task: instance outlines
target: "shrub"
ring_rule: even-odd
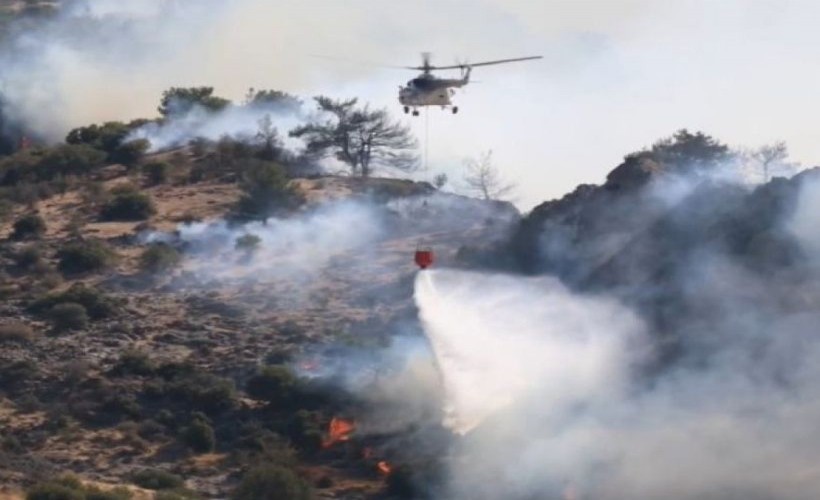
[[[256,250],[260,246],[261,240],[258,236],[251,234],[246,234],[236,239],[235,246],[236,249],[241,251],[252,252]]]
[[[132,494],[127,488],[119,487],[105,491],[95,487],[86,488],[85,496],[85,500],[128,500],[132,498]]]
[[[156,211],[154,205],[150,197],[133,189],[126,188],[111,192],[115,195],[108,202],[103,205],[100,214],[101,219],[105,221],[139,221],[149,219]]]
[[[202,373],[198,373],[175,380],[169,384],[168,391],[170,395],[184,401],[194,409],[204,411],[208,413],[217,413],[235,407],[237,403],[237,397],[235,387],[230,380],[213,375]]]
[[[194,418],[189,426],[183,429],[181,436],[181,440],[189,447],[193,450],[199,453],[207,453],[213,451],[216,443],[214,429],[205,421],[198,418]]]
[[[6,361],[0,362],[0,383],[21,382],[36,377],[39,373],[38,366],[33,361],[27,360],[19,360],[15,361]]]
[[[147,177],[149,185],[156,185],[163,184],[167,182],[171,166],[166,162],[151,162],[143,165],[143,171]]]
[[[312,494],[310,486],[290,469],[274,465],[263,465],[250,470],[243,478],[233,495],[233,500],[266,500],[270,499],[285,500],[308,500],[312,498]]]
[[[35,301],[27,307],[29,312],[42,315],[47,314],[55,305],[63,303],[74,303],[81,304],[86,310],[90,318],[95,320],[110,317],[116,314],[118,305],[115,301],[98,290],[79,283],[73,285],[67,290],[60,293],[50,294]]]
[[[322,415],[318,412],[312,412],[303,409],[298,411],[292,415],[287,425],[287,435],[291,442],[303,451],[310,453],[316,452],[321,449],[324,436],[321,427]]]
[[[136,165],[150,148],[150,142],[145,139],[138,139],[123,143],[118,146],[110,153],[109,158],[110,161],[124,165],[130,168]]]
[[[42,266],[43,263],[42,254],[39,248],[33,244],[22,249],[14,255],[14,261],[18,268],[22,270],[30,270]]]
[[[184,483],[183,479],[176,475],[159,469],[143,469],[133,475],[132,480],[134,484],[145,489],[156,490],[166,490],[184,487]]]
[[[111,370],[112,375],[120,376],[131,375],[138,375],[143,376],[155,374],[156,367],[147,354],[144,352],[132,349],[124,352],[120,357],[118,361]]]
[[[93,169],[103,164],[107,156],[104,152],[85,144],[65,144],[49,149],[37,164],[34,170],[38,181],[51,180],[59,176],[80,175],[86,175]]]
[[[177,266],[181,260],[181,255],[176,249],[164,243],[150,245],[143,253],[140,258],[140,267],[144,270],[150,272],[157,272],[166,271]]]
[[[97,240],[87,240],[79,242],[70,243],[58,251],[57,256],[59,260],[58,266],[59,270],[65,274],[76,274],[93,272],[103,270],[108,268],[114,264],[116,260],[116,254],[108,245],[101,241]]]
[[[32,341],[34,337],[34,332],[28,325],[21,323],[10,323],[8,324],[0,325],[0,343],[27,343]]]
[[[14,240],[21,240],[29,238],[40,238],[46,231],[46,224],[43,218],[36,214],[27,214],[16,220],[13,226],[13,231],[10,237]]]
[[[247,160],[242,169],[242,177],[240,186],[244,193],[237,206],[237,211],[240,219],[251,219],[264,218],[270,215],[276,210],[288,208],[294,206],[298,200],[294,192],[289,186],[286,171],[282,166],[276,163],[256,160]]]
[[[85,493],[80,489],[76,489],[54,482],[37,484],[26,492],[26,500],[85,500]]]
[[[89,319],[85,308],[80,304],[67,302],[55,305],[50,311],[49,316],[55,329],[59,331],[74,330],[79,330],[86,327]]]
[[[250,378],[246,386],[246,390],[251,397],[268,401],[272,403],[281,403],[289,401],[296,382],[296,378],[289,368],[283,365],[264,366],[257,374]]]

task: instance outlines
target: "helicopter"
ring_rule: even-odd
[[[426,52],[422,54],[422,66],[406,66],[401,68],[422,71],[420,75],[410,80],[403,86],[399,86],[398,100],[404,107],[404,114],[412,113],[413,117],[419,115],[418,108],[426,106],[440,106],[444,109],[450,107],[453,114],[458,113],[459,107],[453,104],[451,98],[456,93],[454,89],[463,87],[470,83],[471,72],[474,67],[501,64],[538,59],[542,59],[542,56],[534,56],[470,63],[466,63],[447,66],[434,66],[430,63],[431,59],[431,54]],[[433,71],[448,70],[461,69],[461,78],[439,78],[433,75]]]

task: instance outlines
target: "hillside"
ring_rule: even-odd
[[[4,396],[1,415],[4,447],[0,472],[7,493],[41,479],[67,473],[103,485],[132,485],[134,472],[147,468],[168,471],[185,479],[185,486],[197,494],[220,497],[230,494],[245,467],[254,465],[259,452],[290,457],[287,445],[271,437],[290,433],[298,470],[315,485],[323,498],[379,497],[385,483],[375,464],[401,452],[378,448],[386,436],[356,440],[355,449],[373,438],[377,456],[363,459],[350,446],[323,450],[303,431],[289,430],[305,404],[310,413],[298,417],[323,440],[337,411],[366,422],[366,416],[331,368],[313,366],[321,359],[329,367],[356,351],[363,359],[391,346],[397,336],[419,336],[412,304],[413,253],[419,242],[434,247],[441,265],[455,265],[458,248],[499,239],[519,216],[514,208],[437,192],[428,184],[379,178],[319,177],[290,180],[293,191],[306,202],[295,212],[242,226],[226,226],[224,221],[243,195],[237,183],[218,179],[189,183],[185,173],[199,159],[188,149],[145,158],[146,164],[164,159],[176,163],[168,182],[152,185],[144,175],[114,164],[95,170],[90,184],[47,197],[33,209],[45,221],[46,230],[34,239],[12,240],[12,222],[31,212],[27,207],[15,208],[0,228],[3,262],[3,318],[0,322],[0,378]],[[248,381],[265,365],[282,366],[286,377],[300,376],[306,391],[318,391],[314,402],[274,403],[276,409],[247,391]],[[135,186],[152,200],[156,212],[143,221],[101,221],[99,193],[114,192],[123,185]],[[107,269],[81,273],[59,272],[60,251],[73,242],[100,241],[118,256]],[[59,330],[40,303],[45,300],[82,303],[90,322]],[[215,447],[202,454],[185,443],[184,434],[199,418],[215,431]],[[174,248],[181,260],[154,271],[145,268],[140,256],[154,247]],[[236,248],[236,239],[251,233],[262,239],[253,249]],[[37,253],[23,268],[20,254]],[[399,437],[406,427],[389,430]],[[247,444],[266,443],[261,450]]]

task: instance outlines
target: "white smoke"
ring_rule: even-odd
[[[820,489],[820,450],[816,445],[820,436],[820,344],[813,326],[820,318],[817,313],[793,313],[756,323],[759,335],[739,331],[736,337],[723,337],[712,362],[696,367],[681,367],[650,381],[634,375],[635,363],[645,359],[651,346],[641,323],[628,310],[605,298],[574,295],[552,279],[530,279],[440,271],[421,275],[416,284],[416,299],[443,378],[451,426],[459,431],[471,429],[451,466],[450,497],[458,499],[536,498],[633,499],[812,499]],[[732,314],[732,304],[726,303],[727,314]]]
[[[190,111],[180,116],[174,116],[161,122],[149,122],[136,130],[125,140],[145,139],[150,142],[152,151],[161,151],[172,147],[184,145],[193,139],[200,138],[215,141],[227,136],[237,140],[255,141],[260,130],[260,123],[266,116],[271,118],[272,124],[277,130],[278,136],[286,146],[297,146],[298,142],[288,137],[287,132],[301,122],[301,118],[291,113],[285,113],[262,106],[230,106],[223,110],[214,112],[195,105]]]
[[[309,281],[333,265],[342,261],[336,261],[352,251],[366,252],[369,246],[383,234],[382,220],[376,210],[366,204],[353,202],[327,203],[307,212],[286,218],[273,218],[260,222],[234,227],[224,221],[212,223],[197,223],[180,226],[178,239],[189,246],[183,268],[200,280],[270,280],[287,277],[295,282]],[[260,241],[256,250],[249,253],[236,248],[237,240],[246,235],[257,236]]]

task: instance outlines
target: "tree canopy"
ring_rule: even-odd
[[[352,174],[368,178],[377,167],[391,167],[406,171],[412,170],[417,166],[418,160],[414,150],[417,144],[408,127],[391,120],[386,110],[372,110],[368,106],[358,107],[358,99],[335,100],[321,95],[315,99],[324,116],[329,118],[300,126],[291,131],[290,136],[304,139],[307,156],[316,159],[332,156],[349,167]]]
[[[197,106],[209,111],[218,111],[223,109],[230,105],[230,101],[214,95],[214,87],[173,87],[163,92],[161,101],[158,111],[163,117],[167,117],[175,115],[183,115],[189,112]]]

